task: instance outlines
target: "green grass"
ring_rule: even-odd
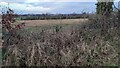
[[[81,27],[81,24],[52,24],[50,25],[46,25],[42,26],[44,25],[40,26],[34,26],[25,28],[24,30],[27,30],[29,33],[29,31],[38,32],[43,30],[54,29],[69,29],[74,27],[79,28]]]

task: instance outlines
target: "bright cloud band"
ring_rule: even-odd
[[[28,3],[41,2],[98,2],[96,1],[103,2],[110,2],[114,1],[115,2],[119,2],[120,0],[4,0],[4,2],[24,2]],[[0,0],[1,3],[3,0]]]

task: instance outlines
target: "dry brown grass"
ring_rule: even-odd
[[[115,45],[113,46],[110,41],[105,41],[102,36],[97,32],[100,32],[94,29],[83,29],[85,28],[77,29],[72,28],[70,29],[64,29],[58,32],[57,33],[50,29],[43,31],[45,32],[39,33],[40,32],[34,33],[34,32],[26,36],[25,35],[20,39],[11,37],[11,41],[8,42],[9,46],[7,46],[6,51],[4,63],[5,66],[13,65],[20,66],[18,65],[36,66],[57,66],[55,65],[62,66],[81,66],[85,65],[89,66],[95,66],[93,65],[101,66],[114,65],[116,66],[118,62],[118,53],[115,46],[117,45]],[[115,36],[114,39],[117,39]],[[10,44],[11,42],[11,46]],[[30,36],[31,35],[33,36]]]
[[[48,25],[61,24],[78,24],[88,21],[88,19],[59,19],[57,20],[28,20],[22,21],[20,22],[25,22],[26,24],[26,26],[37,26]]]

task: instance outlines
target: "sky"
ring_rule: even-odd
[[[62,14],[77,13],[87,12],[88,13],[95,13],[96,7],[95,2],[96,4],[97,0],[0,0],[1,11],[5,10],[5,9],[8,5],[9,3],[9,7],[14,10],[15,13],[20,14],[38,14],[45,13],[60,14],[58,13]]]

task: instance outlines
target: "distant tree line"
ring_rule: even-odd
[[[85,13],[81,14],[29,14],[19,15],[15,15],[16,18],[22,20],[43,20],[48,19],[46,20],[51,19],[75,19],[84,18],[88,18],[89,15]]]

